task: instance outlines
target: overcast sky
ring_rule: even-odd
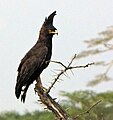
[[[14,89],[16,81],[17,72],[17,68],[21,59],[25,54],[35,43],[37,41],[40,28],[46,16],[47,16],[51,13],[56,10],[57,14],[54,20],[54,25],[58,30],[59,34],[58,36],[54,36],[53,41],[53,53],[52,60],[56,60],[61,61],[65,63],[70,60],[73,55],[78,53],[85,48],[84,40],[89,39],[95,36],[99,32],[105,30],[107,26],[113,25],[113,0],[55,0],[0,0],[0,111],[11,110],[15,110],[20,112],[37,110],[44,107],[36,103],[38,97],[34,93],[33,89],[35,85],[32,85],[28,91],[26,102],[25,104],[21,103],[20,100],[17,100],[14,93]],[[91,75],[95,74],[93,68],[92,67],[84,69],[74,71],[74,76],[70,74],[70,79],[63,77],[64,81],[57,83],[55,87],[51,92],[52,96],[56,97],[60,100],[59,92],[62,90],[68,91],[72,91],[77,90],[86,89],[85,83],[87,79],[90,79]],[[43,72],[42,77],[43,83],[45,87],[49,86],[54,74],[52,71],[60,66],[56,66],[51,63],[47,69]],[[112,89],[112,84],[109,82],[105,84],[104,83],[100,85],[95,88],[92,88],[93,90],[102,91],[109,89]],[[95,62],[91,59],[83,62],[85,64],[89,62]]]

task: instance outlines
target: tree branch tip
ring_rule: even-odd
[[[53,98],[53,100],[57,100],[57,98]]]

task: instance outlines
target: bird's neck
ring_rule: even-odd
[[[52,37],[54,36],[51,35],[47,36],[43,35],[40,35],[38,41],[36,42],[40,42],[45,44],[49,47],[50,46],[52,46]]]

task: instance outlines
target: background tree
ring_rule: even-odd
[[[112,120],[113,116],[112,112],[113,110],[113,93],[112,91],[101,93],[97,93],[93,91],[76,91],[72,93],[70,93],[62,91],[61,94],[65,99],[60,102],[61,105],[66,111],[69,115],[75,117],[76,119],[74,120],[89,120],[89,115],[92,120]],[[20,114],[14,111],[7,112],[1,113],[0,114],[0,120],[54,120],[54,116],[53,115],[50,111],[45,110],[43,111],[35,111],[30,113],[28,112],[23,113],[25,114]],[[91,108],[92,109],[88,112],[91,114],[86,113],[91,106],[95,104],[98,100],[102,100],[102,102],[101,102],[95,106]]]
[[[95,38],[89,39],[91,40],[87,40],[83,41],[87,44],[87,46],[86,50],[84,50],[77,55],[77,59],[88,58],[88,57],[92,57],[96,56],[97,58],[96,60],[95,58],[95,66],[96,68],[101,66],[102,67],[101,70],[102,70],[101,73],[97,74],[94,78],[95,79],[90,80],[87,85],[88,86],[94,86],[101,82],[106,81],[112,80],[112,76],[109,74],[111,69],[113,68],[113,57],[112,59],[113,51],[113,26],[109,26],[111,27],[106,27],[108,28],[104,31],[99,33],[99,36]],[[98,60],[98,56],[101,56],[101,61],[99,58]]]
[[[99,32],[100,37],[93,39],[84,41],[88,44],[88,46],[87,50],[81,52],[77,57],[77,59],[83,58],[86,57],[95,55],[99,55],[103,53],[104,54],[108,52],[112,52],[113,48],[112,42],[113,34],[113,27],[109,27],[107,30],[100,33]],[[102,70],[102,73],[99,74],[95,76],[95,79],[91,81],[86,85],[89,86],[93,86],[103,81],[107,81],[112,79],[108,76],[108,73],[113,64],[113,60],[108,58],[108,59],[107,63],[106,60],[97,60],[93,62],[95,62],[95,66],[100,66],[105,67],[105,71]],[[90,97],[88,95],[88,99],[86,96],[88,94],[87,92],[85,96],[81,95],[82,96],[81,99],[80,98],[79,101],[76,96],[75,98],[75,102],[77,99],[78,101],[79,102],[77,103],[74,103],[78,106],[83,110],[87,108],[88,110],[85,112],[82,113],[88,113],[89,120],[91,118],[90,113],[89,115],[91,109],[94,107],[91,107],[97,105],[98,102],[97,101],[95,105],[93,102],[94,105],[91,105],[92,103],[92,100],[88,101]],[[61,70],[60,71],[59,73],[52,84],[49,88],[47,93],[49,93],[51,89],[54,85],[59,79],[61,75],[65,74],[67,71],[68,70],[72,70],[74,68],[82,68],[80,67],[82,66],[71,66],[73,61],[75,60],[76,56],[77,55],[75,55],[67,66],[60,62],[56,61],[53,62],[60,64],[60,65],[65,68]],[[48,104],[48,103],[43,102],[45,98],[39,95],[42,94],[44,93],[38,92],[38,94],[40,97],[41,101],[51,110],[53,111],[54,108],[58,110],[57,111],[62,107],[59,107],[57,108],[54,103],[51,102],[51,103]],[[63,113],[61,116],[58,117],[57,115],[57,118],[65,120],[67,120],[69,116],[67,117],[66,113],[64,110]],[[103,111],[100,116],[100,118],[97,111],[97,110],[96,111],[93,115],[92,118],[95,118],[93,117],[100,119],[101,115],[103,115]],[[107,104],[105,105],[107,106],[104,106],[105,104],[105,103],[101,106],[103,106],[106,107],[105,108],[113,103]],[[51,106],[55,106],[52,109],[48,107],[51,104]],[[87,67],[88,66],[92,64],[88,64],[86,65],[81,67]],[[96,101],[95,96],[95,95],[91,94]],[[58,112],[58,115],[60,115],[62,110]],[[81,102],[85,103],[83,104],[78,104]],[[38,91],[40,91],[42,90],[39,90],[37,87]],[[81,116],[81,113],[80,115],[77,116]],[[75,95],[78,96],[78,94]],[[85,118],[86,117],[82,118],[85,119]],[[99,97],[100,98],[103,96]],[[43,96],[45,96],[44,94]],[[57,112],[53,112],[55,113]]]
[[[99,100],[102,100],[102,102],[101,102],[90,110],[90,118],[95,120],[104,120],[102,119],[108,120],[112,120],[113,115],[111,111],[113,111],[113,91],[110,91],[102,93],[97,93],[93,91],[76,91],[72,93],[64,92],[64,91],[60,94],[66,97],[68,99],[66,99],[61,102],[65,108],[71,116],[75,116],[76,114],[77,119],[80,120],[87,120],[89,115],[87,112],[88,109]],[[78,118],[77,116],[78,114]]]

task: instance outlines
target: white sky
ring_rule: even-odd
[[[56,60],[61,61],[65,63],[76,53],[78,53],[85,48],[85,44],[83,44],[83,40],[89,39],[96,35],[99,32],[104,30],[108,26],[113,25],[113,0],[94,0],[96,1],[90,0],[50,0],[0,0],[0,58],[0,111],[11,110],[15,110],[21,112],[28,111],[37,110],[44,107],[35,103],[38,98],[34,93],[33,89],[35,85],[32,85],[28,91],[26,102],[25,104],[21,103],[20,100],[17,100],[14,94],[14,89],[16,81],[17,69],[19,63],[22,58],[25,54],[35,43],[38,38],[38,34],[41,26],[46,16],[47,16],[55,10],[57,11],[57,15],[55,17],[54,22],[54,26],[59,30],[59,36],[54,36],[53,41],[53,53],[52,60]],[[70,75],[70,79],[63,77],[64,81],[60,83],[57,83],[55,89],[52,89],[51,93],[54,97],[58,97],[59,101],[62,97],[58,96],[60,90],[64,90],[71,91],[84,89],[86,88],[85,84],[86,84],[87,79],[90,79],[91,75],[95,74],[95,69],[91,67],[84,70],[76,70],[74,76]],[[49,82],[53,79],[53,74],[51,71],[58,67],[51,63],[48,68],[44,71],[42,76],[43,84],[47,87],[49,86]],[[102,91],[109,89],[108,90],[112,89],[112,85],[109,81],[108,83],[99,85],[92,90]],[[83,61],[84,65],[89,62],[93,62],[93,59]]]

